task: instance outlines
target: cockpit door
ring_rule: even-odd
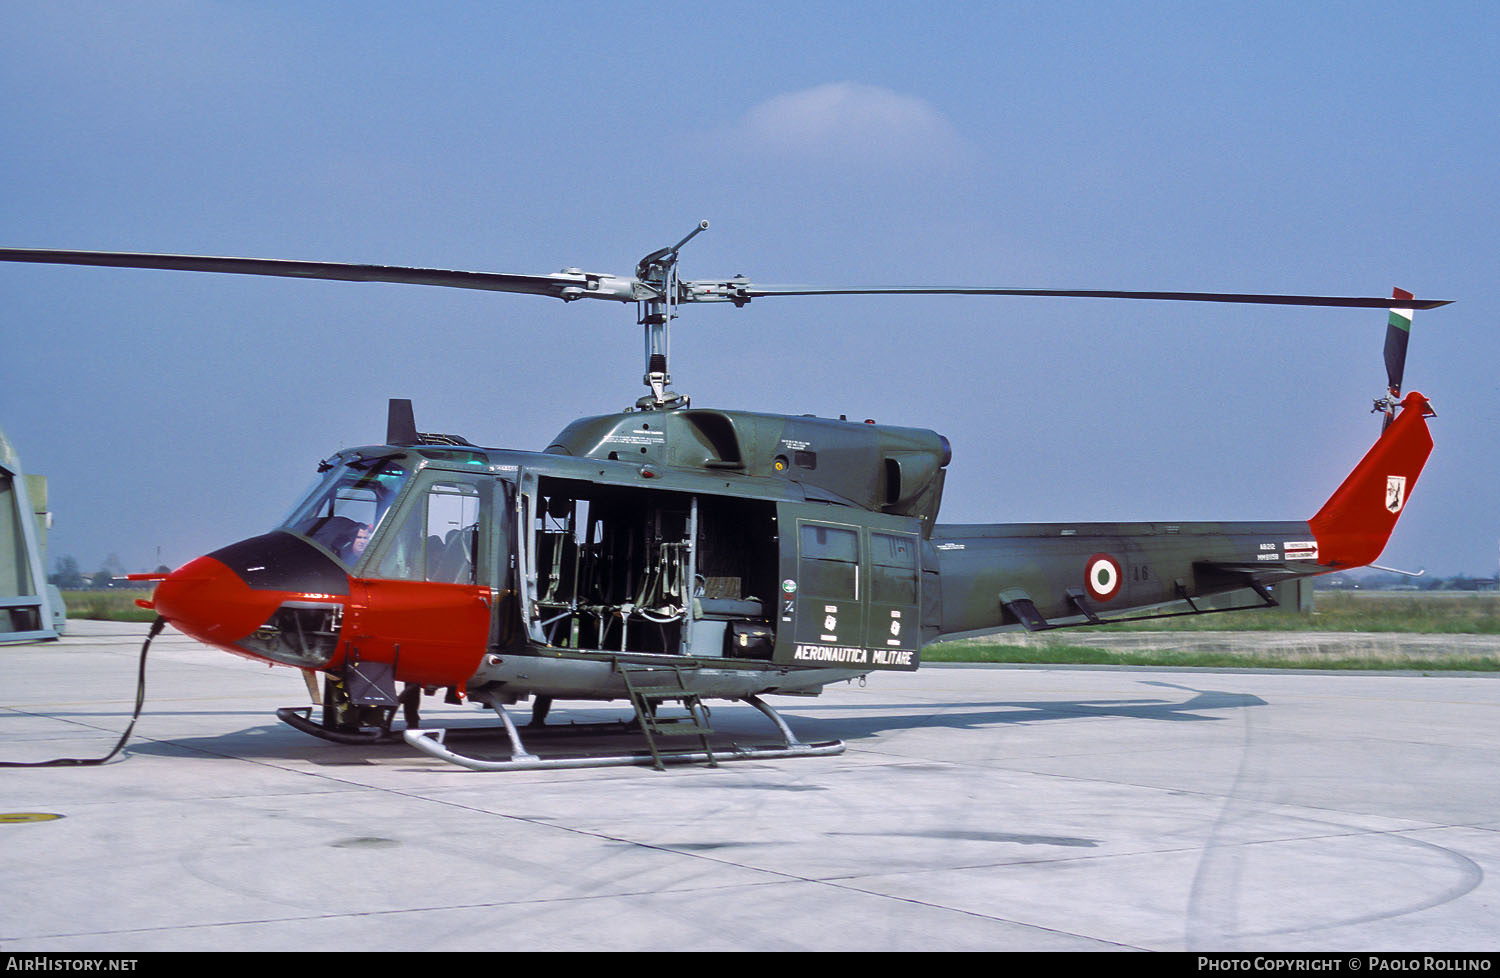
[[[397,680],[428,685],[461,685],[473,674],[494,633],[500,562],[495,515],[498,479],[483,475],[425,469],[404,498],[399,512],[382,527],[360,578],[354,581],[351,653],[360,660],[392,663]]]

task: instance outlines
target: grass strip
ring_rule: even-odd
[[[1288,669],[1462,671],[1500,672],[1500,656],[1461,654],[1423,656],[1386,653],[1352,655],[1338,654],[1324,655],[1258,651],[1239,652],[1141,649],[1113,650],[1071,645],[1008,645],[966,641],[932,645],[921,651],[922,662],[1121,665],[1138,666],[1184,666],[1234,668],[1281,668]]]

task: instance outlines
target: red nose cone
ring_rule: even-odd
[[[203,642],[238,652],[231,644],[250,634],[270,618],[280,604],[280,597],[276,592],[251,589],[239,576],[218,560],[206,556],[195,559],[174,572],[155,588],[154,602],[157,613],[180,631]]]

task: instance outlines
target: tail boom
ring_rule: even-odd
[[[1424,419],[1430,408],[1421,393],[1408,393],[1396,418],[1312,520],[1286,522],[937,525],[930,540],[941,580],[941,620],[937,631],[943,638],[977,635],[1017,626],[1033,630],[1120,620],[1171,604],[1186,606],[1188,614],[1220,609],[1198,605],[1197,599],[1244,591],[1248,601],[1234,607],[1268,607],[1276,603],[1267,589],[1281,582],[1369,564],[1378,559],[1434,444]]]

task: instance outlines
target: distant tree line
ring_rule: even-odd
[[[1475,591],[1496,589],[1496,578],[1461,575],[1446,577],[1424,575],[1419,577],[1391,574],[1376,574],[1359,576],[1341,574],[1317,578],[1318,589],[1345,590],[1366,590]]]
[[[1424,590],[1451,590],[1466,591],[1495,589],[1496,583],[1495,578],[1482,578],[1461,575],[1450,578],[1435,578],[1427,582],[1425,577],[1417,583]]]
[[[150,586],[149,582],[130,582],[116,579],[124,576],[127,572],[119,557],[112,553],[104,561],[100,568],[91,574],[85,574],[76,558],[71,555],[62,555],[55,560],[54,571],[48,577],[48,582],[63,590],[79,590],[93,588]],[[157,567],[154,573],[170,573],[171,569],[164,566]]]

